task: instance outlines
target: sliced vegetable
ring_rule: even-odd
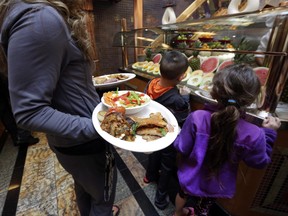
[[[167,133],[167,132],[164,128],[160,128],[161,133],[163,136],[164,137]]]
[[[136,93],[132,91],[131,93],[131,97],[132,95],[134,99],[136,99],[138,105],[142,104],[140,102],[140,101],[139,97]],[[132,100],[132,97],[131,98]]]

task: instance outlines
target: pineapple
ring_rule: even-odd
[[[200,58],[198,57],[199,51],[195,51],[193,52],[193,56],[191,59],[190,57],[189,64],[193,71],[201,69],[200,68]]]
[[[151,48],[147,48],[149,49],[145,50],[145,54],[146,56],[145,60],[149,62],[150,61],[152,61],[152,52]]]
[[[193,71],[201,69],[200,68],[200,58],[198,57],[199,53],[199,50],[195,50],[195,52],[194,50],[192,54],[193,56],[193,57],[189,59],[189,64]],[[193,47],[199,49],[201,47],[201,43],[200,41],[196,41],[193,45]]]
[[[235,53],[234,61],[236,64],[243,63],[250,64],[254,62],[254,54],[247,54],[237,53],[236,55]],[[235,47],[236,50],[245,51],[249,51],[253,50],[253,47],[250,41],[246,40],[244,36],[239,43],[238,46]]]

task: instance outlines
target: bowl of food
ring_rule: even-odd
[[[151,100],[149,96],[146,94],[141,92],[129,90],[124,90],[122,91],[111,91],[104,93],[102,99],[101,97],[101,102],[108,108],[120,106],[124,107],[126,111],[126,114],[129,115],[134,114],[139,112],[147,106],[148,106]]]
[[[224,37],[218,40],[221,44],[226,44],[231,43],[231,39],[229,37],[225,36]]]
[[[202,43],[206,43],[211,42],[214,40],[213,37],[200,37],[198,38]]]

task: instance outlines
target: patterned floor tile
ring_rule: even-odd
[[[30,215],[34,216],[51,215],[67,215],[78,216],[79,212],[77,207],[72,176],[67,173],[59,163],[56,157],[47,144],[47,140],[43,134],[34,134],[41,139],[38,144],[28,147],[19,196],[16,216]],[[143,207],[147,213],[146,205],[150,212],[155,212],[151,215],[165,215],[168,211],[163,212],[159,211],[157,212],[151,203],[154,198],[155,190],[156,186],[152,184],[148,185],[143,183],[143,177],[145,173],[145,169],[132,152],[116,148],[117,155],[118,153],[122,161],[122,169],[120,165],[117,170],[118,178],[116,192],[115,203],[120,206],[121,210],[120,216],[144,216]],[[129,172],[129,178],[126,176]],[[134,188],[132,193],[131,188]],[[0,199],[1,201],[1,192]]]

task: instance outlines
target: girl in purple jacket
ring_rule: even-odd
[[[208,215],[209,209],[217,198],[232,198],[236,189],[236,181],[238,166],[240,161],[244,161],[248,166],[259,169],[264,168],[270,163],[271,159],[272,147],[277,135],[276,131],[281,125],[280,120],[271,116],[267,117],[263,122],[261,128],[244,120],[244,109],[255,101],[260,92],[260,83],[252,68],[243,64],[227,66],[220,72],[216,73],[213,79],[213,86],[210,93],[213,99],[217,100],[218,104],[203,110],[197,110],[189,115],[184,124],[180,133],[174,143],[174,145],[180,156],[178,166],[178,175],[180,186],[180,190],[176,197],[175,204],[176,205],[175,216],[190,215],[198,215],[196,216]],[[192,208],[184,208],[187,197],[191,197],[198,203]]]

